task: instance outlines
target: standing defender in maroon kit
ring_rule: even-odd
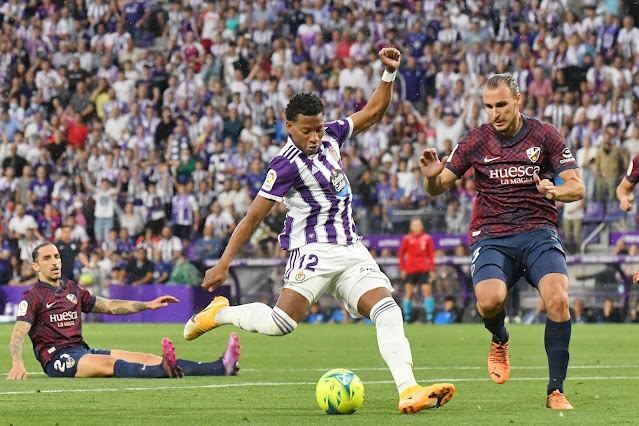
[[[504,305],[508,290],[522,276],[537,289],[546,306],[548,317],[545,334],[545,347],[548,358],[550,378],[547,389],[547,407],[557,409],[573,409],[563,394],[563,383],[567,373],[571,328],[568,293],[568,275],[563,247],[557,235],[558,214],[554,201],[570,202],[583,198],[585,189],[576,161],[558,131],[551,125],[523,115],[519,112],[522,98],[517,84],[510,74],[497,74],[488,79],[483,90],[483,102],[492,122],[469,131],[449,156],[439,160],[434,149],[425,150],[421,159],[421,169],[425,176],[424,187],[432,195],[442,194],[472,166],[475,171],[475,187],[478,193],[469,230],[469,238],[473,248],[471,268],[478,309],[485,326],[493,335],[488,360],[488,367],[491,378],[497,383],[503,383],[509,378],[510,368],[508,353],[509,335],[504,322]],[[557,174],[564,183],[557,186],[552,182]]]

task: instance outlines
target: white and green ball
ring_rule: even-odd
[[[322,376],[317,383],[316,392],[317,401],[321,409],[328,414],[352,414],[360,408],[364,399],[364,386],[359,377],[350,370],[338,368],[329,371]]]

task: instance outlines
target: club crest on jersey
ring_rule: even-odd
[[[531,147],[526,150],[526,153],[529,159],[534,163],[539,159],[540,153],[540,147]]]
[[[77,297],[73,294],[68,294],[66,297],[69,301],[75,304],[77,304]]]
[[[274,184],[277,178],[277,174],[275,170],[271,169],[268,172],[262,187],[263,190],[268,191],[272,190]]]
[[[304,270],[299,270],[295,276],[295,280],[299,282],[303,281],[305,278],[305,274]]]
[[[331,145],[329,148],[329,152],[333,157],[336,161],[339,161],[339,157],[336,152],[334,148]]]
[[[331,191],[334,195],[338,197],[343,198],[347,196],[349,192],[349,187],[348,182],[346,176],[341,169],[331,169],[330,178],[330,187]]]

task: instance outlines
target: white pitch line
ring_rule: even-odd
[[[639,368],[639,365],[570,365],[568,369],[602,369],[625,368]],[[325,368],[303,368],[281,369],[250,369],[242,368],[241,371],[246,372],[273,371],[328,371],[333,367],[327,367]],[[449,367],[442,366],[438,367],[413,367],[413,370],[483,370],[484,367],[473,366],[459,367]],[[511,366],[511,370],[527,370],[548,369],[547,365],[543,366]],[[385,371],[389,369],[386,367],[359,367],[351,369],[361,371]],[[44,372],[27,372],[27,375],[44,375]],[[7,376],[9,373],[0,373],[0,376]]]
[[[44,390],[12,391],[0,392],[0,395],[15,395],[45,393],[80,392],[105,392],[128,391],[162,390],[185,389],[222,388],[233,387],[262,386],[288,386],[311,385],[316,385],[316,382],[250,382],[248,383],[224,384],[198,385],[188,386],[167,386],[145,387],[109,388],[87,389],[62,389]],[[570,377],[569,381],[582,380],[639,380],[639,376],[612,376],[608,377]],[[428,379],[432,382],[464,382],[491,381],[491,378],[471,378],[467,379],[451,378],[439,378],[437,379]],[[509,381],[547,381],[548,377],[531,377],[529,378],[510,378]],[[391,384],[395,382],[391,381],[368,381],[365,383],[374,384]]]
[[[602,366],[594,365],[574,366],[570,365],[568,369],[591,369],[634,368],[639,368],[639,365],[606,365]],[[413,370],[482,370],[486,367],[473,366],[459,367],[453,367],[440,366],[436,367],[413,367]],[[268,371],[327,371],[332,368],[293,368],[291,369],[268,369]],[[527,370],[548,369],[547,365],[543,366],[511,366],[511,370]],[[386,367],[362,367],[360,368],[352,368],[352,370],[361,371],[385,371],[389,369]],[[262,369],[243,369],[241,371],[249,372],[260,371],[266,371]]]

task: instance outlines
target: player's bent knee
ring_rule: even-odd
[[[546,306],[546,310],[550,313],[550,312],[559,314],[564,313],[569,311],[569,300],[566,293],[562,294],[554,294],[546,298],[544,302]]]

